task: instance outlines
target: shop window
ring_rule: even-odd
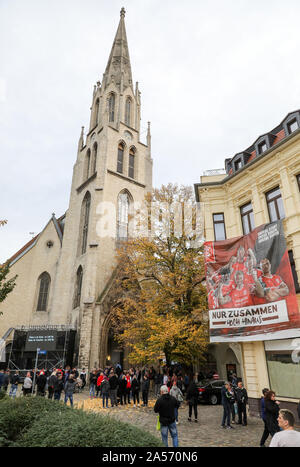
[[[214,227],[215,241],[221,241],[226,239],[226,232],[225,227],[224,214],[222,213],[216,213],[218,214],[213,214],[213,221]]]
[[[267,366],[269,375],[270,387],[279,397],[295,398],[299,399],[300,375],[300,353],[298,349],[300,348],[300,338],[296,339],[285,339],[269,341],[265,341],[265,347]]]
[[[281,188],[277,187],[267,193],[266,194],[266,199],[268,207],[270,222],[274,222],[281,219],[285,218],[285,214],[280,189]]]

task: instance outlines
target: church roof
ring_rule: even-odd
[[[113,44],[109,58],[104,75],[104,87],[106,88],[109,84],[113,82],[120,88],[123,79],[123,88],[130,86],[132,87],[132,75],[131,68],[127,38],[124,19],[125,15],[125,10],[126,9],[122,8],[120,14],[120,20]]]
[[[62,242],[63,233],[64,227],[65,214],[60,217],[57,220],[54,214],[52,214],[52,217],[43,230],[38,234],[34,237],[21,248],[10,258],[8,260],[9,265],[11,266],[16,262],[30,250],[36,245],[38,239],[41,234],[45,229],[51,220],[53,221],[56,230],[61,242]]]

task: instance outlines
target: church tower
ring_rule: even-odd
[[[143,144],[140,140],[141,96],[137,82],[134,88],[125,25],[125,10],[122,8],[118,27],[103,78],[94,85],[89,126],[85,136],[83,126],[79,139],[77,157],[73,170],[73,175],[69,205],[66,215],[61,254],[58,261],[54,297],[49,320],[51,324],[70,324],[77,328],[78,366],[88,368],[105,364],[111,359],[120,360],[122,357],[112,343],[109,321],[109,295],[113,282],[113,276],[116,266],[116,245],[119,239],[128,237],[129,222],[128,215],[130,205],[136,202],[142,202],[146,193],[152,189],[152,169],[150,123],[148,125],[147,144]],[[106,226],[109,233],[104,235],[100,227],[103,218],[107,218]]]

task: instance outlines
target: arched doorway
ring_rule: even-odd
[[[116,339],[115,333],[114,332],[112,328],[110,328],[108,332],[107,345],[107,353],[106,360],[107,360],[106,364],[108,364],[112,366],[114,366],[118,363],[120,363],[122,368],[123,368],[124,360],[124,351]]]

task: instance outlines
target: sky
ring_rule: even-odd
[[[147,122],[151,121],[153,169],[153,182],[156,187],[170,182],[187,185],[197,183],[204,170],[224,168],[224,160],[249,147],[258,137],[278,125],[289,112],[300,108],[300,91],[299,30],[300,0],[213,0],[108,0],[0,0],[0,172],[1,180],[0,219],[8,219],[8,224],[0,229],[0,263],[10,257],[46,225],[53,212],[59,218],[68,208],[73,166],[75,162],[81,126],[88,127],[93,87],[96,82],[102,79],[119,21],[121,7],[126,7],[125,21],[134,83],[138,81],[142,96],[141,140],[145,142]]]

